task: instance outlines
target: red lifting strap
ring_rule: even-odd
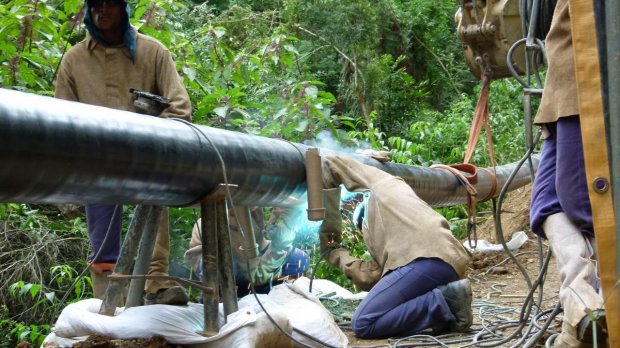
[[[467,233],[470,247],[475,249],[477,245],[476,206],[476,199],[477,191],[473,185],[478,184],[478,168],[469,162],[475,150],[480,133],[484,124],[490,158],[493,169],[493,173],[489,172],[493,180],[493,184],[490,193],[482,200],[486,200],[494,197],[497,189],[497,183],[495,173],[496,162],[494,154],[492,137],[488,109],[488,104],[490,84],[490,77],[488,73],[482,74],[482,87],[476,107],[470,130],[468,142],[463,164],[447,165],[436,165],[431,167],[446,169],[455,175],[461,184],[466,188],[468,196],[468,207],[467,211],[468,215]],[[472,231],[474,235],[473,244],[471,237]]]

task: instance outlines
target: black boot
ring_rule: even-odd
[[[461,280],[452,282],[438,287],[447,303],[456,320],[450,324],[450,330],[457,332],[467,332],[472,324],[473,320],[472,307],[472,292],[470,283],[468,279],[463,279]]]

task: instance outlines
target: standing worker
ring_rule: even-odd
[[[88,31],[87,37],[68,51],[61,62],[56,83],[55,96],[58,98],[133,112],[137,112],[130,88],[167,98],[170,104],[157,116],[191,119],[191,106],[187,92],[181,81],[170,53],[162,44],[153,38],[140,34],[130,25],[129,18],[130,11],[125,0],[86,0],[84,23]],[[102,299],[108,282],[107,277],[113,270],[120,253],[122,205],[91,204],[86,206],[88,229],[93,252],[89,255],[94,296]],[[145,303],[174,304],[185,304],[189,300],[186,291],[176,283],[169,281],[147,280]],[[169,235],[168,208],[162,211],[155,247],[148,274],[164,275],[168,273],[169,257]]]
[[[329,263],[337,267],[360,288],[369,292],[357,309],[352,319],[352,327],[356,336],[363,338],[379,338],[410,335],[428,329],[438,332],[447,330],[460,332],[468,331],[473,321],[471,304],[472,296],[470,282],[464,278],[470,258],[465,248],[451,233],[447,220],[416,195],[414,191],[401,179],[373,167],[362,164],[352,159],[338,156],[323,157],[324,205],[326,209],[326,216],[319,235],[321,250]],[[364,261],[353,257],[340,244],[342,238],[340,206],[340,183],[352,192],[369,192],[361,227],[364,241],[373,261]]]
[[[580,125],[576,78],[570,22],[569,0],[559,0],[556,5],[550,30],[546,38],[546,49],[548,60],[548,69],[541,104],[534,122],[542,127],[544,142],[540,163],[533,186],[530,215],[532,230],[542,237],[547,238],[556,260],[561,282],[559,295],[564,314],[561,334],[555,341],[555,347],[580,347],[592,342],[592,317],[600,317],[600,324],[605,324],[599,277],[597,273],[592,214],[587,185]],[[593,14],[580,13],[583,19],[593,21]]]

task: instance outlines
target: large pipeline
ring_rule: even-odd
[[[221,159],[225,164],[227,183],[239,186],[233,193],[233,202],[244,205],[277,206],[290,205],[299,200],[306,192],[304,157],[308,146],[285,141],[190,124],[175,120],[159,118],[4,89],[0,89],[0,202],[37,203],[111,203],[186,206],[198,202],[224,181]],[[383,164],[367,157],[355,157],[361,161],[403,178],[421,198],[433,206],[445,206],[466,203],[466,191],[453,174],[443,170],[389,163]],[[479,174],[478,199],[486,198],[492,189],[491,171],[481,170]],[[508,189],[512,190],[530,182],[530,170],[527,162],[518,172]],[[515,168],[516,163],[497,167],[497,194]],[[321,149],[321,153],[336,153],[329,149]],[[538,157],[534,156],[533,165],[537,167]]]

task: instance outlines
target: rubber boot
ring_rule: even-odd
[[[596,287],[600,283],[597,273],[594,250],[588,238],[583,235],[564,213],[557,213],[548,217],[543,224],[543,229],[548,239],[551,248],[556,260],[561,283],[559,292],[560,302],[563,308],[563,325],[562,334],[556,340],[557,346],[574,347],[584,346],[579,343],[576,329],[585,318],[587,313],[603,308],[604,304],[601,296],[597,291]]]
[[[341,187],[329,189],[323,189],[323,204],[325,208],[325,218],[321,225],[319,235],[321,253],[322,253],[331,247],[339,245],[342,240],[342,217],[340,207]]]
[[[93,297],[99,299],[103,299],[108,285],[109,284],[108,275],[112,274],[115,267],[115,263],[92,263],[89,267],[92,282],[93,292]]]
[[[473,323],[472,300],[472,291],[470,283],[468,279],[462,279],[438,287],[456,320],[450,324],[450,330],[454,332],[467,332]]]

